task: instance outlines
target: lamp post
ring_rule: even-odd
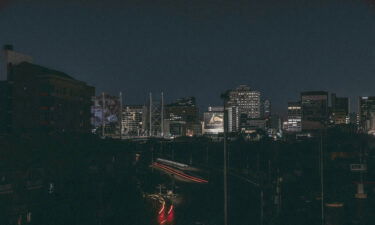
[[[224,225],[228,225],[228,205],[227,186],[227,121],[226,102],[229,97],[229,91],[224,92],[226,93],[221,94],[221,99],[223,100],[224,116],[223,120],[224,130],[224,138],[223,142],[224,146],[223,157],[224,163],[223,167],[224,187]]]

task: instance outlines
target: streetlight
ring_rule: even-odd
[[[226,103],[229,98],[229,91],[227,91],[221,94],[221,99],[223,100],[224,116],[223,120],[224,130],[224,154],[223,158],[224,162],[224,170],[223,168],[224,176],[224,225],[228,225],[228,208],[227,189],[227,120]]]

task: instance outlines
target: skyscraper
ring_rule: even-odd
[[[301,103],[299,102],[288,102],[288,114],[286,126],[285,128],[287,132],[301,132],[302,128],[302,116]]]
[[[262,114],[261,109],[261,95],[259,91],[252,90],[246,85],[241,85],[233,90],[229,91],[228,99],[225,103],[227,109],[232,109],[232,115],[236,115],[233,118],[232,128],[228,128],[234,131],[240,131],[240,118],[245,117],[249,119],[257,119],[261,118]]]
[[[349,124],[349,99],[346,97],[337,97],[336,94],[332,93],[331,96],[331,111],[330,115],[331,119],[331,122],[336,125]]]
[[[328,92],[322,91],[312,91],[308,92],[302,92],[301,95],[302,122],[302,130],[306,131],[311,130],[323,129],[327,125],[328,121]]]
[[[271,104],[270,100],[266,99],[263,102],[262,113],[262,117],[265,118],[269,118],[271,115]]]
[[[359,127],[361,131],[367,133],[371,134],[375,134],[375,96],[370,96],[366,97],[359,97]]]

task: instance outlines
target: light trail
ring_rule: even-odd
[[[158,213],[159,214],[163,213],[165,208],[165,201],[164,203],[163,201],[162,206]]]
[[[172,212],[173,208],[173,205],[171,205],[169,211],[168,210],[168,215]]]
[[[158,163],[154,163],[153,165],[157,167],[165,170],[172,173],[177,175],[183,178],[199,183],[208,183],[208,181],[195,177],[188,175],[175,169]]]
[[[163,169],[173,173],[174,174],[175,174],[184,178],[187,179],[200,183],[209,183],[207,182],[209,181],[205,180],[195,177],[188,175],[173,168],[157,163],[155,163],[155,167],[156,166]]]

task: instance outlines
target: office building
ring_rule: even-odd
[[[288,102],[288,109],[287,120],[284,129],[288,132],[301,132],[302,130],[302,116],[301,103],[299,102]]]
[[[267,119],[269,119],[271,115],[271,104],[270,100],[267,99],[263,101],[262,104],[262,116],[260,117]]]
[[[6,67],[6,80],[0,83],[6,90],[1,93],[5,108],[0,114],[6,118],[6,132],[19,133],[30,133],[41,132],[45,133],[74,132],[78,132],[82,133],[89,132],[91,128],[90,121],[91,114],[90,110],[91,102],[91,98],[95,93],[95,88],[90,86],[83,82],[79,81],[64,73],[31,63],[31,57],[18,53],[14,52],[12,46],[6,46],[4,49]]]
[[[336,94],[332,93],[331,96],[331,108],[330,119],[332,124],[337,125],[349,124],[349,99],[346,97],[337,97]]]
[[[261,118],[257,119],[250,118],[245,114],[241,114],[240,119],[240,128],[242,133],[250,133],[260,130],[266,131],[266,120]]]
[[[191,136],[200,135],[201,131],[196,127],[200,128],[201,127],[199,119],[199,110],[196,104],[195,97],[184,97],[186,98],[181,98],[165,106],[165,124],[164,128],[165,130],[165,134],[169,134],[173,136]]]
[[[322,91],[312,91],[308,92],[302,92],[301,95],[302,122],[302,131],[310,131],[322,129],[326,127],[328,123],[328,92]]]
[[[198,112],[199,114],[198,108],[196,105],[195,97],[188,97],[186,98],[181,98],[172,103],[165,106],[165,111],[166,119],[168,119],[172,121],[184,121],[187,123],[196,123],[198,120]]]
[[[125,106],[122,110],[122,134],[126,136],[141,136],[148,135],[145,133],[146,125],[146,106],[142,105],[127,105],[129,106]]]
[[[362,132],[370,134],[375,134],[375,96],[367,96],[365,97],[359,97],[359,128]]]
[[[226,107],[227,113],[227,124],[228,132],[237,132],[240,130],[238,130],[240,126],[239,110],[237,106],[232,106],[227,108]]]
[[[261,98],[260,93],[259,91],[251,90],[248,86],[244,85],[241,85],[235,89],[230,91],[229,94],[228,99],[226,102],[226,107],[228,108],[233,106],[238,107],[239,114],[244,114],[248,115],[249,118],[260,118],[261,116]]]
[[[262,117],[262,107],[261,96],[259,91],[252,90],[246,85],[241,85],[235,89],[231,90],[228,94],[228,98],[225,103],[226,108],[232,111],[232,117],[227,118],[233,120],[232,124],[228,129],[232,132],[241,131],[240,122],[240,117],[244,118],[243,114],[250,119],[258,119]]]

